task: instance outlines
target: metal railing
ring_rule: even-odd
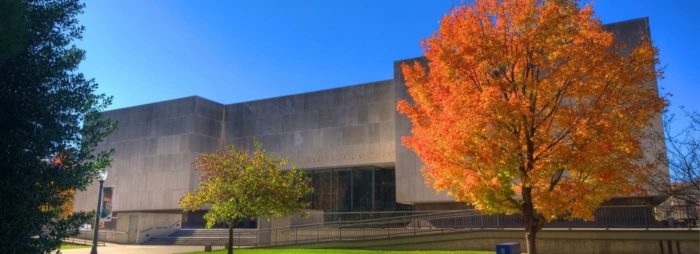
[[[118,231],[107,228],[100,228],[98,232],[98,236],[97,241],[98,241],[98,245],[103,246],[105,245],[105,242],[118,243],[127,243],[129,236],[127,232]],[[80,228],[78,235],[64,239],[65,242],[72,242],[78,244],[84,244],[91,245],[93,240],[94,234],[94,226],[89,228]]]
[[[179,220],[167,226],[154,226],[141,231],[141,233],[148,233],[149,231],[161,229],[172,229],[176,227],[180,228],[181,223]]]
[[[323,215],[323,222],[296,225],[288,227],[281,227],[254,229],[234,229],[234,246],[266,246],[335,241],[386,239],[398,237],[479,230],[523,229],[523,220],[520,214],[505,215],[501,214],[484,214],[472,209],[465,210],[411,211],[389,212],[357,212],[327,213]],[[555,220],[545,224],[545,228],[559,229],[564,228],[572,229],[601,228],[666,228],[679,227],[696,228],[698,224],[698,207],[623,206],[605,206],[597,209],[593,221],[575,220]],[[217,229],[217,236],[206,236],[206,244],[214,250],[224,248],[227,242],[227,229]],[[91,230],[84,230],[81,234],[85,244],[90,244],[92,239]],[[100,240],[106,239],[109,232],[100,230]]]
[[[355,221],[371,220],[378,219],[386,219],[400,217],[411,216],[434,213],[440,211],[433,210],[431,211],[380,211],[358,212],[333,212],[323,213],[323,222],[326,223],[344,222]]]
[[[64,242],[83,245],[92,245],[93,241],[93,231],[91,230],[86,230],[80,229],[78,235],[64,239],[63,242]],[[98,231],[98,238],[97,245],[99,246],[103,246],[105,245],[105,241],[101,239],[106,239],[106,234],[107,233]]]
[[[234,229],[233,236],[233,244],[234,248],[253,247],[260,246],[258,243],[259,230],[255,229]],[[227,249],[228,243],[228,238],[227,234],[226,237],[212,241],[205,245],[212,251],[223,250]],[[228,230],[222,229],[215,229],[217,230],[226,231]]]
[[[115,230],[117,223],[117,217],[114,217],[109,220],[104,220],[100,222],[101,226],[98,232],[98,246],[104,246],[106,242],[114,241],[114,235],[118,235],[121,237],[126,237],[126,232],[120,232]],[[64,239],[64,242],[69,242],[79,244],[92,245],[94,235],[93,230],[95,227],[95,223],[93,219],[84,225],[89,225],[89,228],[80,227],[78,235]]]
[[[482,214],[475,210],[429,211],[378,213],[360,215],[353,213],[331,214],[326,217],[343,219],[335,219],[330,222],[264,229],[258,229],[255,246],[265,246],[335,241],[384,239],[414,235],[419,235],[454,232],[479,229],[488,229],[501,230],[507,228],[523,228],[523,220],[520,214],[507,215],[501,214],[490,215]],[[608,206],[598,208],[595,213],[595,219],[591,221],[577,220],[557,220],[546,223],[544,228],[656,228],[685,227],[692,228],[698,226],[698,209],[694,207],[666,207],[644,206]],[[241,239],[233,240],[240,243]],[[389,214],[399,215],[393,217]]]
[[[116,227],[118,219],[117,217],[113,217],[108,220],[101,220],[102,227],[99,229],[116,230]],[[94,228],[94,222],[93,222],[91,224]]]
[[[408,215],[376,219],[372,219],[351,221],[337,221],[329,223],[323,223],[300,225],[292,227],[288,227],[264,229],[258,229],[257,246],[279,245],[305,243],[333,241],[358,240],[384,239],[403,236],[450,232],[463,229],[454,226],[463,221],[458,218],[465,218],[476,215],[474,210],[461,210],[457,211],[442,211],[418,212]],[[452,227],[443,226],[439,227],[432,222],[440,220],[443,224],[449,220],[453,223]]]

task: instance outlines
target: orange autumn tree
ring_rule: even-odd
[[[427,64],[402,65],[402,69],[412,102],[401,100],[397,109],[412,122],[412,135],[401,140],[423,160],[425,180],[439,191],[445,191],[459,201],[464,201],[487,213],[521,213],[524,217],[528,253],[536,253],[535,236],[545,222],[557,218],[575,218],[592,219],[595,208],[604,201],[616,195],[629,194],[641,189],[639,185],[651,167],[640,162],[644,153],[640,144],[644,128],[665,106],[665,101],[657,95],[656,88],[642,85],[656,78],[657,51],[646,38],[637,45],[627,45],[626,54],[614,41],[614,37],[594,16],[590,5],[580,8],[575,1],[557,0],[476,0],[472,5],[457,7],[442,19],[439,30],[422,43]]]

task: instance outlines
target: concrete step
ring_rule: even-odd
[[[212,245],[219,246],[226,245],[228,240],[227,238],[206,238],[196,237],[180,238],[165,237],[161,238],[152,238],[143,244],[152,245]],[[234,241],[234,245],[239,246],[253,246],[256,242],[256,238],[244,238],[240,239],[236,238]]]
[[[195,237],[200,236],[215,236],[228,237],[228,230],[224,229],[181,229],[169,235],[172,237],[189,236]],[[255,235],[256,231],[253,229],[234,229],[234,236],[243,235]]]
[[[181,229],[165,237],[157,237],[151,238],[143,244],[158,245],[213,245],[215,246],[226,245],[228,241],[228,229]],[[239,246],[252,246],[256,244],[257,240],[257,234],[255,230],[247,229],[234,229],[234,245]]]

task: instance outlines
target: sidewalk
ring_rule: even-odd
[[[190,246],[168,245],[123,245],[106,243],[106,246],[98,246],[97,250],[99,254],[139,254],[143,253],[154,254],[163,254],[182,253],[198,251],[203,251],[205,246]],[[91,248],[87,248],[63,250],[60,253],[67,254],[90,254]]]

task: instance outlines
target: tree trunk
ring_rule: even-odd
[[[544,218],[537,213],[534,208],[534,205],[532,201],[531,188],[524,188],[523,195],[523,199],[522,210],[524,219],[525,227],[525,233],[527,253],[530,254],[537,254],[536,241],[536,235],[539,230],[541,230],[544,224]]]
[[[532,194],[532,187],[530,186],[528,172],[535,168],[534,152],[535,150],[533,139],[535,132],[535,127],[531,122],[525,133],[526,139],[526,146],[527,148],[525,165],[521,166],[520,170],[522,174],[523,187],[522,188],[522,205],[520,208],[524,217],[526,236],[526,246],[528,254],[537,254],[536,241],[536,235],[538,231],[542,229],[545,219],[537,213],[534,206],[534,202]],[[534,105],[533,103],[531,109],[533,113],[535,112]]]
[[[233,254],[233,235],[234,221],[230,221],[229,223],[228,236],[227,253],[229,254]]]
[[[537,253],[536,242],[536,237],[537,231],[530,229],[531,230],[526,230],[526,243],[527,253],[530,254],[535,254]]]

